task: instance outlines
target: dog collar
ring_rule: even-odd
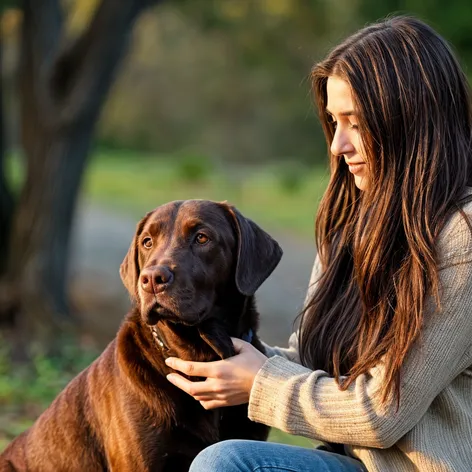
[[[169,351],[169,349],[159,335],[157,328],[155,326],[151,326],[153,327],[150,327],[152,334],[155,340],[161,349],[164,350]]]
[[[159,346],[162,350],[169,351],[169,350],[168,346],[167,346],[159,335],[157,328],[155,326],[151,326],[153,327],[150,327],[152,334],[155,340]],[[252,329],[249,329],[249,331],[241,336],[241,339],[246,342],[251,343],[253,339],[253,334],[254,334]]]
[[[252,329],[248,329],[250,330],[246,333],[242,335],[241,339],[246,342],[251,343],[253,338],[253,331]]]

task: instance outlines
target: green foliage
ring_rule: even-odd
[[[31,425],[39,415],[52,401],[71,379],[97,357],[98,353],[95,349],[79,345],[76,340],[72,339],[64,342],[58,354],[52,357],[46,356],[43,350],[36,346],[31,351],[31,362],[25,365],[13,364],[10,359],[11,346],[6,339],[0,339],[0,451],[4,448],[9,441]]]
[[[26,176],[26,168],[24,160],[21,154],[17,152],[7,152],[5,156],[4,169],[5,174],[5,178],[8,183],[10,189],[17,198],[19,195]]]
[[[427,21],[450,41],[466,69],[472,67],[472,2],[468,0],[452,0],[446,3],[435,0],[363,0],[355,2],[344,0],[221,0],[215,3],[204,0],[179,0],[164,3],[140,17],[134,30],[132,47],[104,110],[97,135],[100,143],[169,155],[194,145],[205,155],[218,156],[226,163],[259,163],[282,159],[293,154],[300,162],[322,164],[326,159],[326,146],[311,102],[309,76],[312,65],[325,55],[329,49],[352,32],[370,22],[394,13],[414,14]],[[82,29],[100,0],[71,0],[64,3],[78,29]],[[13,48],[6,45],[5,58],[12,62]],[[0,0],[0,7],[17,4],[17,0]],[[5,83],[15,83],[11,72]]]
[[[472,67],[472,2],[468,0],[455,0],[445,3],[438,0],[362,0],[354,3],[344,0],[221,0],[217,2],[180,0],[165,3],[142,18],[136,30],[134,48],[105,109],[98,139],[138,150],[172,154],[195,144],[206,155],[217,155],[226,163],[257,163],[274,161],[292,155],[301,162],[322,164],[326,157],[326,146],[312,105],[309,76],[312,66],[343,38],[368,23],[396,12],[417,15],[430,23],[454,46],[463,65]]]
[[[180,2],[163,4],[158,10],[143,17],[136,30],[135,46],[105,108],[98,136],[100,142],[138,150],[173,154],[194,145],[206,155],[219,156],[224,163],[246,163],[265,162],[295,153],[300,160],[320,162],[327,155],[311,102],[308,75],[314,59],[320,56],[322,43],[318,41],[319,24],[324,24],[319,14],[303,18],[293,6],[285,14],[284,0],[275,8],[272,2],[229,1],[215,2],[198,2],[184,5]]]
[[[183,181],[191,183],[201,183],[208,179],[213,171],[213,164],[210,159],[202,155],[194,154],[187,154],[176,158],[177,164],[177,176]]]
[[[5,10],[10,8],[14,8],[18,7],[20,3],[19,0],[0,0],[0,13],[1,13]]]
[[[279,168],[279,180],[280,186],[282,191],[288,194],[296,194],[300,192],[302,188],[305,183],[306,176],[309,171],[306,167],[295,161],[294,162],[286,163]]]

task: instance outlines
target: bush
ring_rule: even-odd
[[[196,154],[189,154],[182,157],[178,157],[177,172],[178,178],[181,180],[192,183],[199,183],[208,180],[214,170],[214,166],[209,158]]]
[[[98,356],[98,351],[82,346],[75,340],[69,340],[64,343],[57,355],[50,357],[46,356],[39,350],[31,354],[31,362],[20,365],[12,363],[10,359],[10,345],[5,339],[0,337],[0,452],[15,437],[30,426],[72,378],[92,362]]]
[[[290,194],[295,194],[299,192],[303,186],[305,182],[305,178],[308,172],[306,168],[298,163],[286,163],[279,168],[278,174],[279,174],[278,178],[279,184],[281,188],[285,193]]]

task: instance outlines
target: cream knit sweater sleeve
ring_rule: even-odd
[[[432,300],[427,300],[421,339],[413,346],[402,369],[402,379],[400,389],[401,401],[397,411],[395,402],[382,406],[380,398],[384,367],[381,363],[357,379],[347,390],[341,391],[333,378],[321,370],[312,371],[290,360],[297,359],[295,354],[282,357],[278,355],[268,358],[256,376],[250,397],[249,408],[249,418],[290,433],[324,441],[377,448],[389,448],[416,425],[437,395],[460,373],[472,365],[472,239],[469,227],[458,212],[451,219],[442,232],[438,242],[439,272],[441,295],[441,310],[437,310]],[[469,203],[465,209],[471,216],[472,207]],[[296,351],[296,344],[291,347]]]

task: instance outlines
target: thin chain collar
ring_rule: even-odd
[[[159,332],[156,326],[152,326],[150,327],[152,335],[158,345],[162,351],[167,352],[169,352],[169,348],[165,343],[159,334]]]
[[[157,325],[153,325],[155,326],[150,326],[151,332],[153,337],[160,348],[164,353],[168,354],[170,351],[169,347],[165,343],[160,335],[158,328],[157,330]],[[242,334],[241,339],[249,343],[251,343],[253,339],[254,334],[252,329],[250,328],[248,332]],[[242,310],[243,314],[246,310],[249,297],[245,297]]]
[[[168,353],[170,350],[168,346],[165,343],[160,335],[158,330],[156,326],[151,326],[150,328],[153,337],[160,348],[163,351]],[[241,339],[251,344],[253,337],[254,334],[252,329],[249,329],[249,331],[241,336]]]

